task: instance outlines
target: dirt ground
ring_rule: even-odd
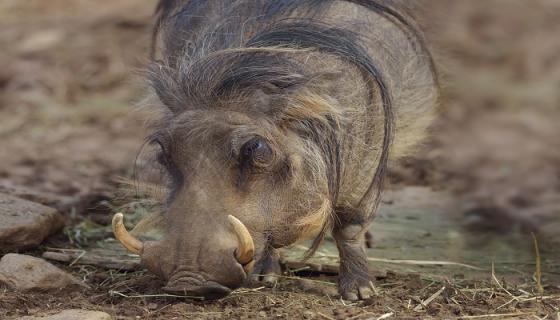
[[[114,208],[120,204],[116,198],[119,178],[130,176],[143,143],[145,114],[133,107],[143,98],[142,68],[147,62],[152,12],[156,1],[109,0],[5,0],[0,2],[0,191],[52,206],[63,212],[68,221],[66,231],[53,237],[38,249],[25,253],[39,256],[48,248],[87,248],[102,239],[90,225],[107,226]],[[424,0],[421,9],[421,23],[425,26],[442,75],[443,96],[441,114],[423,151],[392,168],[389,188],[397,189],[417,184],[451,192],[462,201],[467,199],[471,206],[463,209],[467,228],[509,232],[514,226],[550,237],[558,236],[560,221],[560,43],[560,2],[551,0],[514,0]],[[196,302],[161,295],[159,280],[141,270],[126,272],[88,266],[59,263],[60,267],[83,279],[93,289],[81,292],[16,293],[0,288],[0,319],[10,319],[25,315],[48,314],[64,309],[79,308],[105,311],[119,319],[248,319],[267,318],[290,319],[375,319],[484,318],[517,318],[560,319],[560,284],[547,284],[543,295],[535,295],[535,282],[509,284],[488,275],[488,281],[460,279],[432,279],[419,274],[374,273],[376,297],[368,301],[348,305],[336,297],[333,275],[288,271],[275,288],[256,287],[240,290],[225,299],[215,302]]]

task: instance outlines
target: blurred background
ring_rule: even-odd
[[[529,260],[533,259],[531,232],[536,234],[546,258],[547,271],[558,276],[560,227],[560,0],[423,0],[419,9],[420,22],[425,28],[440,71],[443,95],[440,115],[432,130],[432,136],[418,154],[391,168],[388,197],[380,215],[380,225],[402,210],[389,207],[402,200],[411,208],[421,203],[423,209],[410,219],[422,219],[437,211],[454,221],[441,226],[436,218],[433,226],[424,226],[427,234],[440,233],[445,228],[444,244],[428,241],[423,238],[411,239],[420,250],[415,258],[454,242],[450,240],[469,234],[474,236],[453,251],[452,258],[462,260],[461,251],[466,247],[476,252],[484,241],[501,244],[488,247],[489,252],[505,251],[510,259],[523,247]],[[102,209],[99,203],[113,200],[119,177],[129,177],[144,136],[144,114],[132,107],[143,98],[145,85],[140,74],[148,59],[152,14],[156,1],[120,0],[0,0],[0,191],[58,208],[76,225],[86,218],[100,224],[108,224],[110,209]],[[384,235],[381,227],[374,239],[388,250],[379,253],[397,258],[411,258],[398,255],[390,244],[403,234]],[[482,251],[474,262],[488,263],[490,253]],[[430,211],[430,205],[446,203],[445,209]]]

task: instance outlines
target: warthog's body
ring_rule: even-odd
[[[388,161],[409,152],[423,136],[434,115],[437,87],[432,62],[418,31],[404,8],[392,1],[374,0],[213,0],[170,1],[161,0],[158,12],[158,45],[161,49],[153,65],[150,78],[158,100],[166,111],[150,140],[162,148],[162,162],[168,169],[171,179],[171,194],[164,215],[168,234],[161,242],[144,244],[142,257],[148,268],[169,280],[168,289],[212,297],[226,294],[245,280],[247,274],[233,258],[237,242],[225,219],[229,214],[239,218],[251,233],[256,249],[254,274],[267,274],[278,270],[275,264],[276,249],[317,233],[316,246],[325,233],[332,229],[341,257],[339,288],[344,297],[350,299],[364,298],[370,295],[363,241],[363,236],[376,210]]]

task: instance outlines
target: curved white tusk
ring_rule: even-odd
[[[112,222],[112,227],[115,237],[125,248],[131,252],[139,255],[142,251],[143,245],[141,241],[131,235],[126,229],[123,222],[123,213],[118,213],[113,216]]]
[[[255,249],[253,240],[248,230],[242,222],[238,219],[232,215],[228,215],[228,219],[237,237],[238,241],[238,248],[235,252],[236,258],[241,265],[250,267],[247,265],[253,261]]]

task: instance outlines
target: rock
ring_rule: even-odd
[[[6,254],[0,261],[0,286],[4,285],[11,289],[24,292],[34,290],[39,291],[66,290],[83,288],[87,288],[88,286],[64,271],[42,259],[25,255],[15,254]]]
[[[74,309],[69,309],[53,315],[41,317],[33,316],[28,316],[20,318],[20,320],[112,320],[112,318],[109,314],[102,312],[98,311],[94,311]]]
[[[11,196],[0,193],[0,231],[0,251],[13,250],[32,248],[38,245],[47,237],[62,228],[64,224],[61,216],[55,209],[16,197]]]
[[[57,194],[49,192],[32,189],[5,179],[1,179],[0,182],[0,193],[27,200],[47,206],[52,207],[62,212],[66,209],[67,204],[71,203],[75,197]]]

